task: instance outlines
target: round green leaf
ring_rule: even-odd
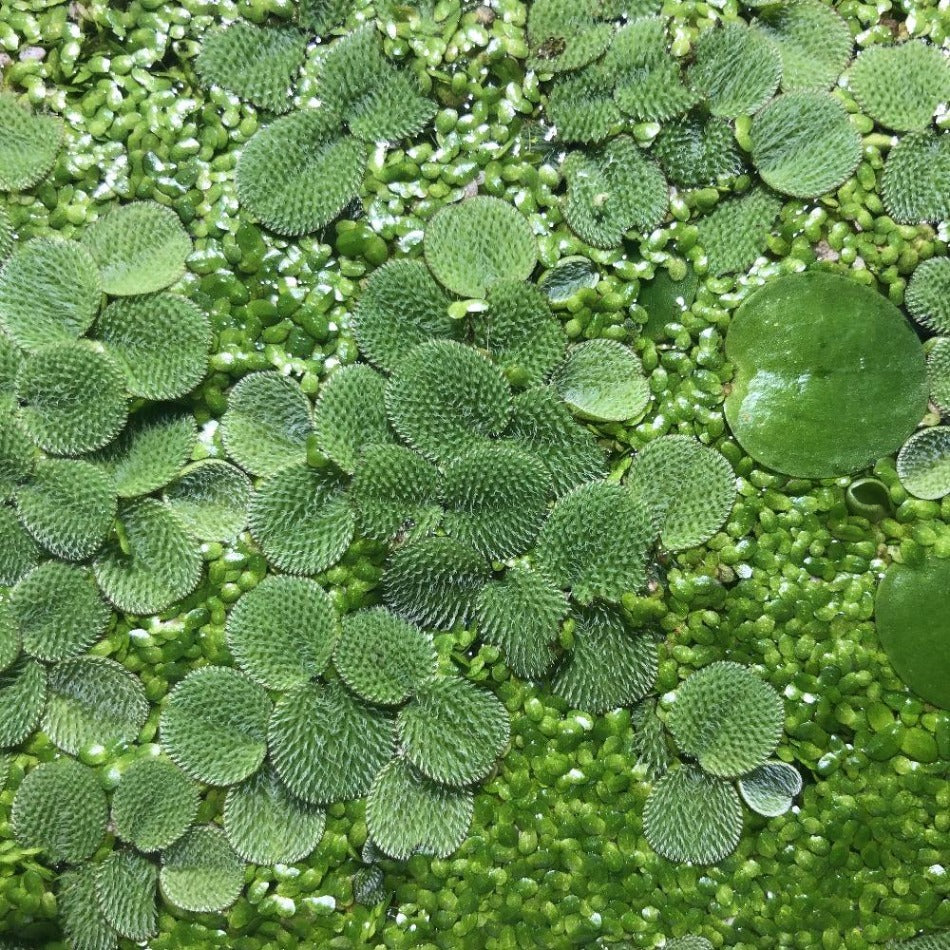
[[[936,341],[929,354],[927,366],[931,401],[937,406],[943,415],[950,415],[950,338],[941,338]]]
[[[23,657],[0,674],[0,748],[18,746],[30,736],[36,727],[45,706],[47,694],[46,675],[43,667],[34,660]]]
[[[228,842],[225,832],[216,826],[202,825],[193,828],[162,853],[159,880],[162,896],[171,904],[183,910],[202,913],[223,911],[238,899],[244,884],[244,863]]]
[[[21,651],[21,642],[19,629],[9,601],[2,601],[0,605],[0,673],[5,671],[19,658]],[[0,778],[5,777],[6,760],[0,756]],[[4,783],[0,780],[0,790]]]
[[[174,210],[152,201],[137,201],[113,209],[87,227],[81,235],[81,242],[92,254],[99,265],[103,290],[112,296],[138,296],[161,290],[177,282],[185,273],[185,262],[192,249],[191,241]]]
[[[0,499],[6,500],[12,497],[17,486],[23,483],[33,474],[37,454],[34,446],[23,430],[15,415],[2,415],[0,419]]]
[[[950,132],[937,133],[929,131],[905,134],[888,153],[882,179],[882,191],[886,210],[895,221],[902,224],[937,223],[950,217]]]
[[[596,287],[600,278],[593,264],[587,257],[576,255],[561,258],[553,267],[542,274],[538,282],[539,287],[552,303],[565,303],[582,290]]]
[[[104,917],[117,932],[128,939],[143,942],[157,932],[158,926],[156,899],[158,868],[152,862],[130,850],[112,851],[97,867],[96,890],[100,909]]]
[[[591,0],[535,0],[529,8],[527,35],[529,46],[528,67],[543,73],[554,73],[578,69],[598,58],[608,48],[614,31],[610,24],[598,22],[595,16],[597,5]]]
[[[222,460],[206,459],[188,466],[174,482],[166,488],[163,498],[178,519],[193,536],[203,540],[228,542],[232,540],[245,528],[252,489],[249,478],[237,468]]]
[[[582,418],[597,421],[629,421],[641,417],[651,398],[650,390],[639,359],[633,351],[618,341],[595,339],[571,347],[565,360],[555,372],[553,382],[554,387],[573,412]]]
[[[258,769],[266,754],[267,726],[272,708],[266,691],[232,668],[211,666],[194,670],[173,688],[161,715],[160,734],[162,743],[172,760],[188,775],[207,784],[225,786],[240,782]]]
[[[923,262],[916,267],[907,286],[905,294],[905,304],[907,309],[918,323],[931,330],[941,333],[950,333],[950,257],[935,257]]]
[[[938,499],[950,493],[950,426],[937,426],[924,429],[912,435],[900,450],[897,461],[897,472],[903,486],[915,497],[925,499]]]
[[[782,202],[777,196],[763,188],[754,188],[743,195],[726,199],[697,221],[697,241],[705,251],[710,272],[717,276],[727,273],[742,272],[752,266],[758,256],[765,251],[770,233],[781,209]]]
[[[803,478],[823,478],[856,472],[897,449],[914,430],[926,410],[927,380],[923,350],[913,330],[895,306],[878,293],[843,276],[816,271],[780,277],[753,293],[733,315],[726,341],[726,355],[737,371],[725,403],[726,420],[742,447],[759,462],[781,472]]]
[[[32,537],[25,531],[13,509],[7,506],[0,506],[0,585],[13,586],[38,563],[40,551]]]
[[[718,183],[723,179],[733,178],[741,172],[743,164],[731,126],[724,120],[693,115],[664,125],[654,142],[653,153],[665,174],[673,183],[682,187],[696,187]]]
[[[802,777],[795,767],[780,761],[768,761],[737,780],[737,787],[743,799],[752,810],[766,817],[776,817],[786,812],[791,808],[794,797],[800,793],[802,788]]]
[[[437,280],[450,291],[466,297],[484,297],[489,288],[503,281],[526,281],[537,263],[538,251],[537,241],[526,218],[515,208],[498,198],[486,196],[477,196],[457,204],[445,206],[433,217],[425,231],[424,248],[426,262]]]
[[[60,117],[49,115],[35,115],[20,106],[13,94],[0,94],[0,191],[22,191],[30,188],[46,176],[51,169],[62,146],[65,126]]]
[[[70,946],[84,950],[116,950],[118,943],[118,934],[103,916],[99,905],[96,886],[99,865],[87,862],[76,869],[65,871],[58,876],[57,911],[61,921],[64,935],[70,942]]]

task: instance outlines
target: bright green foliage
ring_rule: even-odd
[[[918,696],[943,709],[950,709],[950,652],[947,647],[950,630],[947,623],[950,607],[950,561],[932,556],[917,564],[892,563],[878,589],[875,604],[876,629],[879,640],[897,674]]]
[[[33,480],[20,487],[16,493],[17,510],[22,523],[35,540],[57,557],[69,560],[83,560],[94,554],[100,547],[115,517],[117,503],[114,484],[110,476],[91,463],[77,460],[46,459],[38,462]]]
[[[535,554],[537,562],[559,587],[569,591],[580,603],[589,603],[596,598],[616,602],[624,592],[640,590],[645,584],[648,556],[655,537],[651,513],[645,504],[619,485],[594,482],[574,490],[555,505],[538,538]]]
[[[322,809],[298,799],[289,792],[271,767],[266,767],[240,785],[229,788],[224,807],[224,828],[231,845],[245,860],[261,865],[292,864],[305,858],[317,847],[323,835],[326,819]]]
[[[950,257],[937,257],[921,262],[914,271],[905,291],[905,306],[918,323],[935,332],[950,333]]]
[[[742,809],[738,794],[729,783],[707,775],[694,765],[683,765],[669,770],[653,787],[644,807],[643,818],[644,833],[652,848],[670,861],[707,865],[719,862],[735,849],[742,831]]]
[[[12,496],[17,485],[27,480],[34,470],[35,451],[34,447],[24,432],[15,416],[3,414],[0,418],[0,497],[7,499]]]
[[[175,399],[191,391],[205,376],[211,339],[211,330],[209,318],[191,300],[177,294],[161,293],[156,295],[116,301],[108,306],[97,322],[96,335],[125,370],[129,391],[134,395],[153,400]]]
[[[330,596],[312,579],[271,574],[239,599],[229,614],[226,630],[228,646],[239,666],[252,680],[269,689],[284,690],[303,684],[320,675],[328,667],[341,627]]]
[[[780,95],[755,115],[750,130],[753,163],[766,184],[783,194],[804,198],[815,198],[835,190],[848,179],[857,167],[861,153],[861,140],[841,103],[825,92],[800,91]]]
[[[445,511],[442,525],[446,533],[493,560],[503,560],[524,551],[534,539],[541,525],[551,493],[551,480],[543,464],[524,450],[510,445],[487,443],[463,453],[445,466],[442,498]]]
[[[7,587],[15,584],[38,563],[40,552],[34,540],[24,529],[12,508],[4,506],[0,508],[0,583]]]
[[[447,205],[434,215],[426,228],[423,244],[426,262],[437,280],[450,291],[466,297],[484,297],[488,289],[503,281],[525,281],[530,277],[537,262],[538,250],[537,241],[526,218],[515,208],[498,198],[487,196],[478,196],[456,204]]]
[[[555,372],[552,382],[559,395],[575,414],[582,418],[597,421],[629,421],[641,417],[651,398],[650,390],[639,359],[631,349],[617,341],[594,339],[571,347],[565,360]]]
[[[361,352],[365,358],[383,370],[390,371],[417,345],[433,338],[453,338],[458,336],[460,324],[448,315],[449,299],[422,261],[397,260],[389,262],[374,272],[367,283],[355,314],[355,331]]]
[[[528,450],[545,464],[552,479],[555,495],[559,496],[587,482],[601,477],[604,473],[604,454],[589,430],[574,420],[566,404],[561,400],[552,387],[544,386],[528,390],[515,396],[511,423],[504,436]]]
[[[795,767],[780,761],[768,761],[738,780],[737,787],[743,799],[752,810],[766,817],[776,817],[788,811],[792,806],[794,797],[800,793],[802,788],[802,777]]]
[[[99,906],[103,916],[118,933],[131,940],[144,941],[156,933],[158,924],[157,918],[156,893],[158,869],[152,862],[130,850],[112,851],[97,867],[96,890]]]
[[[899,131],[916,131],[928,127],[938,106],[950,98],[950,62],[942,50],[923,40],[909,40],[894,46],[872,46],[860,52],[849,73],[849,84],[856,99],[864,111],[884,127]]]
[[[599,714],[620,706],[637,704],[655,684],[658,666],[657,649],[651,634],[630,629],[618,607],[598,605],[577,613],[573,648],[559,668],[553,682],[553,690],[573,707]]]
[[[240,894],[244,883],[244,863],[228,842],[225,832],[211,824],[192,828],[185,836],[163,852],[159,880],[162,896],[172,904],[184,910],[199,912],[222,911],[232,904]]]
[[[243,378],[230,390],[227,409],[221,421],[222,438],[229,456],[251,475],[270,475],[287,465],[305,461],[307,440],[312,431],[311,405],[296,381],[275,372],[258,372]]]
[[[343,23],[353,5],[353,0],[300,0],[298,11],[298,21],[301,27],[318,35],[324,34]]]
[[[21,408],[21,420],[24,430],[37,445],[51,453],[61,455],[79,454],[101,448],[116,436],[125,424],[128,413],[125,376],[117,361],[86,340],[51,345],[38,351],[23,362],[17,375],[16,392]]]
[[[563,355],[566,341],[562,327],[555,318],[544,294],[534,284],[505,282],[494,285],[488,292],[488,310],[476,315],[474,330],[475,344],[485,350],[496,364],[501,367],[512,385],[526,386],[541,383],[560,361]]]
[[[174,210],[152,201],[140,201],[115,208],[86,228],[81,235],[81,243],[90,251],[100,267],[102,287],[106,293],[115,296],[143,295],[161,290],[177,282],[184,275],[186,259],[191,252],[191,242]]]
[[[269,727],[270,758],[280,777],[294,795],[311,804],[338,802],[363,796],[368,792],[374,777],[393,754],[394,734],[392,719],[385,712],[363,703],[338,682],[326,684],[306,684],[286,693],[276,705]]]
[[[656,139],[653,152],[665,174],[673,183],[682,187],[698,187],[736,176],[742,169],[742,161],[731,127],[723,119],[688,116],[681,120],[664,125]]]
[[[198,586],[202,571],[202,559],[197,543],[191,538],[168,508],[154,499],[144,499],[128,505],[119,512],[117,535],[93,564],[97,581],[105,596],[117,609],[134,614],[158,613],[187,596]]]
[[[30,188],[49,173],[62,146],[64,135],[64,123],[59,117],[48,115],[33,115],[29,110],[22,108],[15,97],[10,94],[0,94],[0,191],[22,191]]]
[[[511,408],[510,387],[502,374],[487,358],[471,348],[453,341],[437,340],[419,345],[401,363],[387,385],[385,400],[392,425],[403,439],[422,454],[434,460],[450,458],[483,438],[499,435],[507,425]]]
[[[190,414],[162,409],[143,409],[134,414],[118,438],[97,453],[92,460],[110,475],[120,498],[133,498],[151,493],[171,482],[189,457],[197,440],[194,418]]]
[[[721,777],[737,777],[764,763],[775,749],[781,736],[784,721],[783,702],[774,689],[746,668],[736,663],[721,661],[709,665],[694,673],[680,686],[668,717],[668,726],[680,750],[695,759],[706,772]]]
[[[232,668],[210,666],[194,670],[172,689],[161,715],[160,728],[161,741],[172,760],[188,775],[207,784],[225,786],[241,781],[258,770],[266,752],[268,722],[272,708],[266,691]]]
[[[317,230],[332,221],[358,193],[368,158],[368,146],[354,137],[340,134],[337,117],[328,109],[305,109],[277,119],[257,132],[243,149],[237,167],[237,187],[241,204],[270,229],[282,235],[298,236]]]
[[[354,136],[365,142],[394,141],[417,134],[432,120],[437,104],[423,94],[413,74],[396,68],[384,57],[380,36],[374,23],[368,23],[331,44],[319,65],[318,92],[324,108],[343,119]]]
[[[270,562],[285,572],[296,574],[315,574],[334,565],[348,548],[355,531],[355,516],[342,490],[342,483],[334,473],[297,464],[289,466],[262,481],[253,495],[247,521],[251,534]]]
[[[205,37],[196,62],[197,72],[206,86],[217,85],[263,109],[279,113],[287,111],[291,106],[290,87],[303,62],[307,43],[307,37],[296,28],[263,26],[239,20],[222,30],[210,33]]]
[[[639,148],[630,136],[618,136],[600,148],[586,152],[575,151],[569,154],[562,167],[568,190],[562,206],[565,219],[572,230],[583,240],[595,247],[607,249],[621,245],[625,231],[633,229],[646,233],[658,225],[666,213],[668,202],[668,189],[661,171]]]
[[[42,727],[53,743],[65,752],[77,756],[91,746],[109,747],[119,743],[133,742],[144,724],[149,713],[149,704],[140,680],[119,663],[103,657],[81,656],[58,663],[48,673],[48,699]]]
[[[936,426],[919,431],[912,435],[901,449],[897,459],[897,471],[902,484],[914,497],[926,499],[939,499],[950,492],[950,426]]]
[[[944,415],[950,414],[950,338],[943,337],[937,340],[929,354],[927,366],[930,392],[930,398]]]
[[[383,579],[384,599],[393,610],[410,621],[428,627],[448,629],[464,623],[471,617],[476,596],[489,577],[488,563],[468,546],[452,538],[437,536],[412,540],[396,548],[390,556]]]
[[[627,485],[653,512],[660,529],[661,544],[668,550],[681,550],[702,544],[714,535],[728,518],[736,498],[736,477],[728,460],[716,450],[705,446],[690,437],[672,435],[661,437],[649,443],[635,456],[627,475]]]
[[[831,477],[858,471],[898,448],[914,430],[926,410],[927,381],[923,350],[915,333],[900,311],[879,293],[844,276],[815,271],[784,276],[769,283],[746,299],[733,316],[726,341],[726,354],[736,367],[733,387],[725,402],[726,420],[745,451],[770,468],[802,478]]]
[[[796,0],[787,4],[775,4],[763,11],[753,25],[771,39],[779,51],[782,67],[781,86],[784,92],[807,89],[825,90],[834,85],[851,58],[853,42],[849,27],[832,7],[817,0]]]
[[[368,366],[362,364],[337,368],[322,386],[315,414],[317,443],[321,451],[345,472],[352,473],[357,469],[361,451],[368,446],[393,442],[396,438],[389,426],[384,398],[386,381],[383,376]]]
[[[178,479],[166,489],[163,497],[176,516],[193,536],[202,540],[231,541],[244,529],[251,495],[251,482],[245,474],[225,461],[214,459],[206,459],[193,464],[183,471]]]
[[[0,674],[8,669],[19,657],[21,649],[20,633],[13,613],[8,601],[3,601],[0,605]],[[0,776],[4,775],[5,760],[0,757]],[[3,782],[0,782],[0,790],[3,786]]]
[[[118,836],[144,852],[154,852],[169,846],[182,836],[197,815],[200,799],[198,786],[170,761],[158,758],[145,758],[135,761],[123,774],[121,780],[112,797],[112,821]]]
[[[528,67],[542,73],[556,73],[578,69],[598,58],[609,46],[614,30],[609,24],[597,22],[597,0],[536,0],[529,7],[527,27],[529,50],[527,62]]]
[[[504,576],[485,585],[477,596],[475,614],[480,639],[504,649],[506,663],[517,675],[527,679],[539,678],[549,671],[556,658],[553,648],[567,613],[567,601],[564,594],[539,573],[523,566],[516,566],[508,569]]]
[[[106,796],[94,771],[69,757],[41,763],[25,776],[16,793],[11,812],[11,821],[14,833],[23,846],[40,848],[53,863],[64,861],[77,863],[91,856],[99,845],[105,832],[108,813]]]
[[[425,530],[435,528],[441,518],[442,512],[438,502],[440,491],[440,474],[437,469],[418,454],[402,446],[392,445],[375,445],[364,450],[359,466],[349,487],[348,494],[356,514],[358,534],[380,540],[389,540],[405,530]]]
[[[473,798],[470,790],[450,789],[430,781],[418,773],[403,759],[395,758],[377,775],[367,801],[367,826],[373,841],[383,852],[398,860],[406,860],[415,852],[444,858],[451,855],[461,844],[467,834],[473,814]]]
[[[710,272],[715,275],[742,272],[748,269],[765,249],[769,234],[779,214],[782,202],[776,195],[761,187],[757,187],[742,195],[725,199],[710,213],[697,220],[698,242],[706,252]]]
[[[111,615],[110,607],[101,598],[92,573],[88,568],[51,560],[40,564],[16,584],[10,595],[10,604],[25,652],[39,659],[54,662],[83,653],[104,634]]]
[[[400,711],[397,721],[399,740],[407,761],[428,778],[446,785],[463,786],[483,779],[490,771],[507,744],[509,737],[509,720],[505,708],[494,694],[458,677],[440,677],[420,686],[411,701]]]
[[[47,691],[45,669],[34,660],[23,657],[0,674],[0,748],[17,746],[33,732],[45,707]]]
[[[620,109],[614,99],[614,79],[598,64],[593,64],[577,72],[564,76],[552,84],[546,107],[546,114],[556,127],[559,140],[567,142],[598,143],[606,139],[622,120]]]
[[[0,326],[16,346],[28,352],[33,352],[47,345],[71,341],[82,335],[92,324],[98,311],[102,293],[97,265],[90,253],[76,242],[52,238],[37,238],[19,246],[0,274]]]
[[[99,906],[96,888],[98,865],[89,863],[58,875],[57,909],[62,922],[64,933],[74,950],[116,950],[118,934],[104,917]]]
[[[754,113],[770,99],[778,87],[782,71],[782,63],[778,49],[764,33],[752,29],[741,21],[733,21],[700,34],[695,46],[695,57],[688,71],[688,80],[691,87],[703,97],[713,115],[731,118]]]
[[[935,223],[950,217],[950,133],[928,131],[904,135],[888,154],[882,180],[882,189],[885,206],[889,214],[896,222],[904,224]]]
[[[431,635],[382,608],[354,612],[343,618],[342,633],[334,651],[334,665],[347,686],[362,699],[374,704],[395,705],[404,702],[416,689],[436,673],[436,654]]]

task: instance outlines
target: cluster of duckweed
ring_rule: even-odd
[[[333,805],[320,849],[296,866],[249,869],[246,893],[225,916],[199,918],[162,908],[155,946],[213,946],[224,928],[234,946],[379,945],[518,946],[545,938],[549,945],[660,945],[664,937],[702,933],[716,946],[871,946],[950,925],[940,858],[947,802],[940,761],[947,756],[948,717],[909,694],[880,649],[871,619],[877,578],[890,560],[947,553],[946,506],[909,497],[887,460],[875,467],[889,498],[874,524],[848,513],[845,478],[819,485],[760,472],[727,436],[720,403],[731,373],[721,349],[730,314],[749,289],[746,277],[706,278],[694,241],[676,223],[651,235],[637,255],[592,251],[560,224],[557,164],[530,126],[513,140],[542,94],[506,57],[524,55],[524,6],[514,3],[452,15],[424,33],[400,23],[387,40],[450,76],[431,142],[373,156],[363,193],[367,219],[341,221],[322,236],[287,245],[239,218],[232,183],[235,148],[257,129],[257,112],[218,90],[206,93],[145,68],[173,50],[188,55],[221,16],[290,17],[289,4],[196,7],[165,4],[86,5],[103,49],[81,49],[64,4],[38,13],[12,2],[3,12],[0,42],[18,59],[5,70],[7,82],[58,111],[70,92],[69,136],[84,137],[31,197],[10,201],[11,218],[20,234],[73,228],[109,198],[153,197],[177,209],[198,244],[184,288],[210,312],[220,344],[196,403],[200,421],[222,415],[230,382],[256,369],[290,369],[311,397],[327,369],[358,355],[346,315],[361,294],[357,281],[389,256],[417,245],[427,217],[481,176],[478,190],[514,201],[535,221],[547,221],[539,243],[542,266],[572,275],[574,291],[552,299],[569,338],[635,340],[655,402],[647,420],[598,427],[616,451],[639,447],[662,433],[708,434],[739,474],[740,499],[723,531],[701,548],[670,556],[663,565],[668,591],[624,599],[629,612],[663,631],[657,689],[673,691],[687,671],[724,658],[755,665],[786,698],[786,752],[806,774],[800,809],[773,820],[753,818],[734,855],[715,868],[675,867],[650,852],[640,825],[646,795],[628,712],[586,717],[511,675],[499,651],[460,633],[437,636],[437,649],[502,698],[513,720],[512,750],[476,800],[472,836],[451,859],[412,858],[404,867],[362,854],[385,872],[382,887],[393,907],[353,905],[353,883],[366,837],[362,805]],[[786,202],[768,242],[764,276],[835,258],[868,283],[878,280],[898,304],[916,262],[946,251],[938,231],[893,223],[882,214],[877,192],[887,142],[871,131],[857,172],[831,204]],[[224,626],[228,607],[266,574],[262,555],[241,543],[205,545],[209,579],[180,616],[119,622],[100,649],[139,673],[150,698],[159,699],[197,663],[229,663]],[[4,865],[0,902],[21,939],[53,946],[51,871],[14,847],[18,859]],[[380,549],[358,544],[320,580],[347,610],[368,604],[383,567]],[[692,281],[686,261],[694,263],[693,307],[662,320],[637,306],[670,275]],[[838,12],[873,45],[892,37],[877,8],[846,2]],[[41,735],[12,762],[3,807],[35,760],[54,757]],[[938,43],[945,38],[936,5],[922,5],[901,25]],[[694,188],[673,196],[673,218],[716,199]],[[709,23],[711,9],[700,4],[679,14],[687,38]],[[201,805],[200,822],[219,814],[223,797],[212,791]],[[112,777],[141,753],[136,750],[107,763]],[[131,121],[136,110],[173,121]],[[19,54],[30,46],[48,50],[44,58]],[[158,722],[148,723],[140,738],[155,738]],[[823,888],[833,873],[841,888]]]

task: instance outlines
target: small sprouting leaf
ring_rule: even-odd
[[[857,167],[861,154],[861,139],[840,102],[825,92],[802,91],[781,94],[758,112],[752,120],[750,134],[753,163],[766,184],[783,194],[804,198],[816,198],[835,190],[849,178]]]
[[[630,629],[619,608],[598,605],[577,613],[573,650],[565,657],[553,680],[554,692],[576,708],[600,714],[621,706],[635,705],[655,684],[658,666],[657,646],[649,633]]]
[[[25,531],[14,510],[7,506],[0,506],[0,584],[11,587],[37,565],[40,555],[40,550],[33,538]]]
[[[384,397],[386,381],[382,375],[366,365],[358,364],[339,368],[330,375],[321,388],[315,412],[315,425],[318,445],[321,451],[344,471],[352,474],[357,469],[361,451],[366,447],[395,441],[395,435],[389,427]]]
[[[117,850],[110,853],[96,868],[96,891],[100,910],[106,920],[120,934],[130,940],[141,942],[146,940],[157,932],[158,926],[156,899],[158,868],[152,862],[130,850]]]
[[[396,705],[406,700],[419,685],[436,673],[436,654],[431,635],[382,608],[356,611],[344,617],[341,636],[335,647],[334,665],[343,680],[352,691],[367,702],[384,705]]]
[[[49,345],[27,358],[20,367],[16,381],[16,395],[20,406],[22,427],[34,442],[49,453],[60,455],[74,455],[99,449],[115,438],[125,424],[128,414],[127,384],[124,372],[116,360],[86,340]]]
[[[40,564],[18,582],[10,593],[10,605],[25,653],[48,662],[56,662],[83,653],[104,634],[111,615],[110,606],[102,599],[91,571],[86,567],[50,560]]]
[[[504,281],[525,281],[530,277],[538,259],[538,245],[527,219],[513,206],[498,198],[487,196],[478,196],[444,207],[429,222],[424,235],[424,249],[426,262],[437,280],[451,291],[465,297],[482,298],[490,287]]]
[[[261,476],[271,475],[287,465],[305,461],[307,440],[313,430],[310,403],[297,382],[276,372],[257,372],[244,377],[231,389],[228,398],[228,407],[221,421],[223,443],[229,456],[250,474]]]
[[[897,472],[903,487],[915,497],[925,499],[938,499],[950,493],[950,426],[936,426],[919,431],[912,435],[900,450],[897,460]]]
[[[315,574],[327,569],[337,562],[347,550],[355,532],[355,517],[342,488],[342,481],[333,473],[298,464],[289,466],[263,480],[252,497],[248,518],[250,533],[271,563],[285,572],[296,574]]]
[[[743,163],[731,126],[723,119],[688,116],[678,121],[665,124],[655,140],[653,153],[667,177],[676,185],[689,188],[714,184],[737,175],[742,171]]]
[[[114,660],[96,656],[80,656],[60,662],[48,672],[48,699],[42,727],[53,743],[65,752],[77,756],[90,746],[110,747],[119,743],[129,743],[135,739],[148,717],[149,705],[142,683],[135,675]]]
[[[160,718],[161,742],[172,760],[188,775],[207,784],[225,786],[240,782],[259,769],[266,752],[268,722],[272,708],[266,691],[237,671],[227,667],[208,666],[194,670],[172,689]]]
[[[34,479],[19,488],[15,495],[18,513],[23,525],[35,540],[57,557],[69,560],[83,560],[98,552],[114,520],[117,502],[114,482],[110,476],[91,463],[78,460],[46,459],[37,463]]]
[[[154,852],[170,846],[182,836],[196,817],[200,802],[199,787],[169,760],[156,758],[144,758],[136,761],[125,771],[112,797],[112,819],[117,836],[144,852]]]
[[[228,842],[225,832],[215,825],[196,826],[162,853],[159,880],[162,896],[171,904],[184,910],[201,913],[223,911],[238,899],[244,884],[244,863]]]
[[[218,459],[205,459],[188,466],[164,492],[163,498],[178,519],[194,537],[204,540],[230,542],[246,527],[248,507],[252,491],[250,479],[233,465]]]
[[[463,786],[481,780],[489,773],[508,742],[510,729],[507,711],[494,694],[460,677],[440,677],[419,685],[411,701],[399,712],[397,726],[400,743],[407,761],[427,777],[444,785]]]
[[[286,693],[277,704],[269,726],[269,743],[270,757],[280,777],[294,795],[314,805],[349,800],[363,796],[368,792],[374,777],[393,754],[394,736],[393,722],[388,714],[362,702],[337,681],[329,684],[306,684]]]
[[[77,950],[115,950],[118,944],[118,935],[102,914],[97,897],[96,886],[98,864],[86,863],[77,868],[63,872],[58,877],[57,910],[63,926],[63,931],[71,946]]]
[[[578,293],[586,289],[593,289],[599,283],[600,277],[595,267],[588,257],[577,255],[560,258],[553,268],[544,272],[539,279],[538,286],[552,303],[565,303]]]
[[[18,746],[29,737],[36,727],[45,706],[47,693],[45,671],[41,664],[29,658],[23,657],[0,674],[0,748]]]
[[[698,761],[699,765],[710,774],[727,778],[741,776],[766,761],[775,749],[782,734],[784,715],[783,700],[773,688],[745,667],[733,662],[720,661],[711,664],[690,675],[679,688],[668,716],[668,726],[680,750]]]
[[[685,936],[666,941],[664,945],[665,950],[714,950],[713,944],[703,937],[692,935]]]
[[[450,458],[480,439],[499,435],[507,425],[511,408],[510,387],[502,374],[487,358],[471,348],[453,341],[438,340],[420,344],[402,361],[388,383],[385,398],[390,420],[401,437],[419,452],[435,461]]]
[[[802,778],[796,767],[780,761],[768,761],[738,779],[737,785],[742,798],[752,810],[766,817],[776,817],[791,809],[794,797],[800,793],[802,788]]]
[[[52,168],[63,143],[65,125],[60,117],[49,115],[35,115],[21,106],[12,94],[0,94],[0,191],[22,191],[30,188],[46,176]]]
[[[473,797],[471,791],[463,789],[450,789],[429,780],[419,774],[404,759],[394,758],[377,775],[367,800],[366,812],[368,829],[376,845],[390,857],[405,862],[414,852],[446,858],[459,847],[467,834],[473,815]]]
[[[632,350],[616,340],[593,339],[571,347],[565,360],[554,373],[552,384],[566,404],[581,418],[597,421],[630,421],[641,417],[651,398],[650,391],[640,360]]]
[[[609,47],[614,31],[612,25],[598,21],[595,14],[597,7],[595,0],[536,0],[530,5],[527,26],[527,35],[529,46],[528,67],[542,73],[555,73],[578,69],[598,58]]]
[[[736,498],[736,476],[728,460],[720,453],[687,436],[670,435],[661,437],[647,444],[634,458],[627,476],[627,485],[653,512],[660,529],[660,541],[667,550],[681,550],[702,544],[714,535],[729,516]]]
[[[931,130],[904,135],[890,151],[885,162],[882,180],[882,191],[886,210],[895,221],[903,224],[936,223],[950,217],[950,132],[937,133]]]
[[[937,339],[929,354],[927,364],[930,398],[944,416],[950,415],[950,338],[943,337]]]
[[[301,27],[315,34],[320,35],[327,33],[332,29],[342,25],[354,5],[353,0],[300,0],[298,11],[298,21]]]
[[[706,865],[717,863],[729,855],[737,846],[742,830],[742,809],[738,794],[731,784],[706,774],[694,765],[682,765],[671,769],[655,784],[647,799],[643,814],[644,833],[652,848],[670,861]]]
[[[237,187],[241,204],[271,230],[286,236],[299,236],[320,229],[334,219],[359,192],[368,157],[368,147],[355,137],[341,134],[338,119],[330,110],[304,109],[282,117],[256,132],[243,149],[237,165]]]
[[[356,903],[368,907],[373,907],[389,900],[390,893],[385,886],[385,875],[381,867],[375,864],[359,868],[353,876],[353,898]],[[367,844],[371,843],[372,839],[367,839]]]
[[[936,257],[923,262],[916,267],[907,285],[905,296],[905,306],[917,322],[934,332],[950,333],[950,257]]]
[[[5,671],[19,658],[21,651],[21,642],[19,628],[12,610],[8,601],[2,601],[0,605],[0,674]],[[0,778],[5,775],[6,760],[0,755]],[[0,790],[3,786],[3,781],[0,781]]]
[[[190,300],[178,294],[160,293],[155,295],[118,300],[108,306],[96,322],[95,335],[126,372],[128,390],[134,395],[153,400],[166,400],[178,398],[190,392],[205,377],[212,335],[209,317]]]
[[[131,503],[119,512],[120,532],[94,562],[93,568],[100,587],[107,598],[118,610],[140,615],[158,613],[193,592],[201,579],[203,563],[198,545],[184,529],[170,510],[160,502],[149,498]]]
[[[4,414],[0,419],[0,499],[7,500],[13,495],[17,486],[27,480],[33,473],[37,454],[34,446],[25,433],[14,415]]]
[[[63,862],[77,863],[90,857],[100,844],[105,833],[108,814],[106,795],[95,772],[71,758],[61,758],[40,764],[26,775],[16,792],[11,811],[11,821],[14,834],[24,847],[41,849],[52,863]]]
[[[657,714],[657,703],[655,699],[644,699],[631,711],[631,723],[634,729],[633,749],[637,757],[637,764],[644,767],[649,778],[654,781],[660,778],[669,769],[672,758],[664,722]]]
[[[34,352],[44,346],[75,340],[88,330],[98,313],[102,294],[98,269],[95,260],[85,248],[73,241],[51,238],[36,238],[18,247],[0,274],[0,325],[12,342],[26,352]]]
[[[240,784],[229,789],[224,806],[224,829],[231,846],[247,861],[261,865],[292,864],[306,858],[318,845],[323,835],[326,821],[324,812],[316,806],[300,800],[289,792],[272,768],[268,766]]]
[[[216,85],[261,108],[278,113],[287,111],[291,105],[291,85],[303,62],[307,45],[307,37],[295,28],[257,25],[246,21],[238,21],[222,30],[209,32],[204,38],[196,63],[198,74],[206,86]]]
[[[238,664],[248,677],[268,689],[287,690],[320,676],[328,666],[340,632],[340,623],[332,601],[320,585],[308,578],[272,575],[239,598],[229,615],[226,629],[228,646]]]
[[[92,254],[99,265],[103,290],[112,296],[130,296],[147,294],[162,290],[178,281],[185,273],[185,262],[192,249],[191,241],[174,210],[152,201],[137,201],[113,209],[87,227],[81,234],[81,242]]]
[[[697,220],[697,242],[706,252],[710,273],[716,276],[745,271],[766,248],[769,235],[781,209],[782,200],[764,188],[754,188],[745,194],[728,198]]]
[[[410,621],[428,627],[448,629],[465,622],[471,616],[477,594],[490,577],[489,564],[470,547],[449,537],[433,536],[409,541],[396,548],[391,555],[383,577],[384,600],[393,610]]]

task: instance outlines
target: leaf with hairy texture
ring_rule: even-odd
[[[230,542],[245,528],[252,489],[250,479],[236,467],[220,459],[206,459],[197,462],[184,469],[176,480],[166,488],[162,498],[178,519],[193,536],[202,540]]]
[[[244,863],[228,842],[224,831],[212,824],[195,827],[163,852],[159,880],[162,896],[171,904],[183,910],[202,913],[223,911],[238,899],[244,884]]]
[[[0,190],[16,192],[27,190],[47,176],[55,162],[63,143],[65,127],[62,119],[57,116],[31,113],[28,109],[23,108],[11,93],[0,94]]]
[[[788,811],[792,807],[793,799],[802,791],[802,778],[796,767],[780,761],[768,761],[738,779],[737,786],[742,798],[752,810],[766,817],[776,817]]]

